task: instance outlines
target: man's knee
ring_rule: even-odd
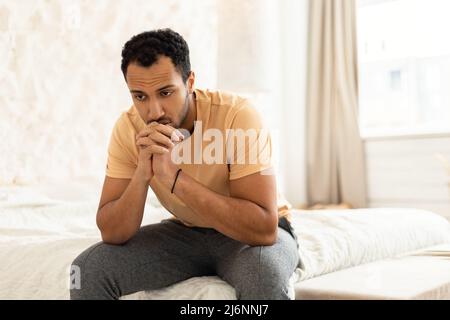
[[[89,299],[114,298],[114,292],[106,287],[109,282],[107,278],[110,271],[108,265],[112,260],[107,256],[110,256],[113,250],[112,246],[102,243],[97,243],[83,252],[72,262],[70,270],[70,299]]]
[[[263,251],[268,247],[254,247],[258,248],[259,254],[255,254],[251,260],[247,260],[242,266],[241,270],[237,271],[239,274],[235,276],[236,280],[234,285],[238,299],[249,300],[284,300],[289,299],[288,291],[289,289],[289,280],[292,274],[293,270],[292,271],[278,259],[273,255],[267,254]]]

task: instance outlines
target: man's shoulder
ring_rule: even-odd
[[[224,90],[196,89],[196,98],[201,102],[208,102],[212,106],[218,107],[239,108],[244,107],[250,104],[249,98],[243,95]]]
[[[118,131],[122,133],[126,133],[125,132],[129,133],[133,132],[137,130],[143,125],[142,120],[139,116],[139,115],[134,105],[133,105],[126,110],[122,111],[120,115],[117,119],[114,126],[114,131]]]
[[[210,90],[199,90],[195,94],[201,98],[199,100],[201,104],[203,103],[211,110],[211,114],[225,121],[225,127],[250,128],[260,128],[264,126],[262,118],[259,112],[255,107],[252,99],[249,97],[227,91],[219,90],[214,91]]]

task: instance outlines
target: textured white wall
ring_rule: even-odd
[[[218,2],[218,9],[220,13],[218,17],[218,58],[217,85],[220,89],[235,92],[246,96],[251,99],[265,121],[266,125],[270,128],[274,147],[274,160],[277,172],[281,173],[280,166],[281,151],[278,147],[280,146],[280,116],[283,105],[280,98],[280,67],[281,63],[280,50],[279,5],[278,0],[224,0]],[[277,178],[279,186],[282,186],[283,177],[279,173]]]
[[[223,89],[239,92],[250,96],[272,130],[277,178],[279,189],[294,206],[303,206],[306,202],[305,145],[305,118],[308,18],[309,0],[225,0],[219,2],[218,31],[219,35],[218,54],[218,86]]]
[[[218,31],[219,42],[218,47],[218,87],[235,92],[258,93],[265,92],[271,93],[277,90],[277,77],[275,73],[279,71],[277,54],[279,50],[278,35],[279,35],[277,13],[277,0],[228,0],[219,2]]]
[[[120,55],[123,44],[134,34],[155,28],[170,27],[182,34],[190,45],[192,66],[197,75],[198,87],[214,87],[216,82],[217,36],[217,3],[213,0],[164,0],[98,0],[94,1],[72,0],[22,0],[16,1],[2,0],[0,4],[0,184],[35,182],[58,178],[96,177],[103,176],[109,135],[115,120],[121,112],[129,107],[131,101],[120,70]]]
[[[281,8],[280,13],[281,28],[282,64],[282,88],[281,93],[283,105],[281,119],[283,126],[281,131],[282,136],[280,149],[284,150],[281,165],[283,179],[283,192],[287,199],[295,206],[303,206],[306,202],[306,182],[305,147],[305,114],[306,92],[307,57],[308,27],[309,0],[279,0]]]
[[[0,184],[30,183],[83,178],[93,178],[99,181],[103,178],[107,146],[112,126],[120,113],[132,104],[120,70],[120,54],[123,44],[134,34],[155,28],[170,27],[182,34],[190,45],[192,66],[197,75],[197,87],[219,88],[249,95],[270,124],[274,134],[279,172],[278,179],[281,189],[294,204],[302,204],[304,200],[304,80],[306,68],[306,34],[307,0],[248,0],[244,2],[236,0],[92,0],[0,0]]]

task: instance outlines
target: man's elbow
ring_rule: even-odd
[[[275,244],[277,240],[278,234],[278,213],[276,212],[271,212],[266,214],[270,215],[269,216],[269,218],[267,222],[267,226],[265,230],[258,241],[260,243],[257,245],[266,246],[271,246]]]
[[[101,231],[101,238],[103,243],[113,245],[122,245],[126,243],[131,237],[127,237],[115,234],[110,234],[103,231]]]
[[[267,233],[261,235],[257,238],[255,238],[245,243],[248,244],[250,246],[271,246],[275,244],[277,239],[277,230],[273,231],[275,232]]]
[[[121,245],[127,242],[134,234],[134,233],[124,229],[123,225],[119,228],[110,224],[104,219],[102,219],[102,216],[98,211],[96,219],[96,223],[101,235],[102,242],[106,244],[117,245]]]
[[[275,228],[266,234],[266,235],[263,240],[263,245],[266,246],[271,246],[275,244],[277,240],[278,232],[278,227],[276,226]]]
[[[101,236],[102,242],[106,244],[117,245],[121,245],[126,243],[134,234],[133,232],[126,232],[125,230],[116,228],[112,228],[112,226],[104,225],[103,225],[97,221],[97,226],[100,232]]]

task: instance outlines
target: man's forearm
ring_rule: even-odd
[[[148,182],[135,173],[129,184],[119,199],[109,202],[101,208],[98,215],[97,224],[101,232],[103,241],[108,243],[117,244],[123,243],[130,239],[137,231],[141,225],[148,191]]]
[[[189,207],[198,214],[205,224],[210,226],[225,235],[234,239],[250,245],[272,245],[276,238],[276,227],[274,231],[273,216],[268,211],[255,203],[247,200],[224,196],[213,191],[207,188],[188,175],[181,172],[177,180],[174,191],[175,195],[179,198]]]

